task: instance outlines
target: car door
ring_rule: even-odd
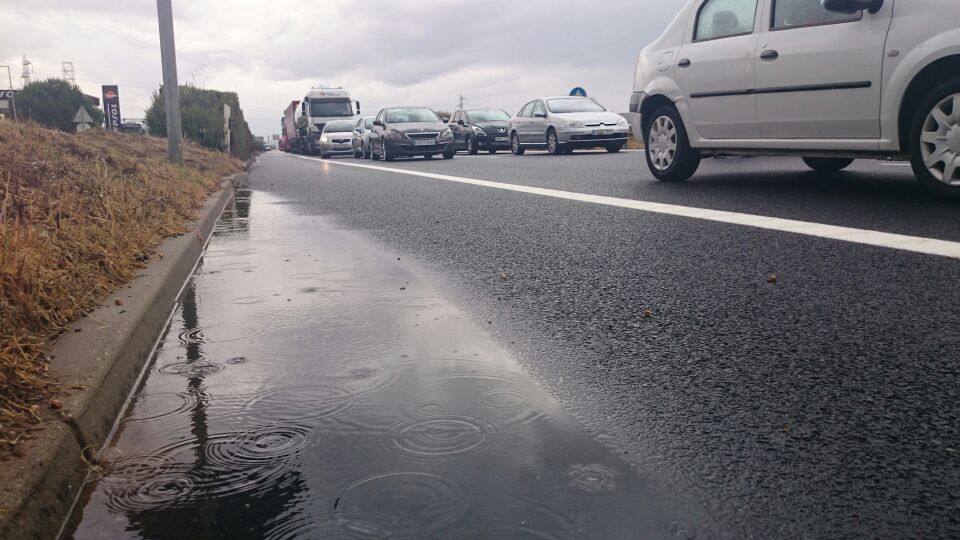
[[[527,131],[529,128],[529,122],[535,102],[531,101],[526,104],[517,115],[514,120],[514,126],[521,143],[525,142],[528,136]]]
[[[676,80],[686,98],[689,109],[689,120],[702,137],[710,139],[746,139],[761,138],[757,121],[756,100],[753,94],[759,0],[703,0],[697,9],[692,10],[683,44],[677,54]]]
[[[378,147],[382,153],[383,151],[383,136],[385,129],[384,125],[374,125],[372,128],[369,136],[371,149]],[[375,119],[375,122],[379,121],[381,124],[385,123],[386,116],[385,111],[380,111]]]
[[[534,105],[532,112],[531,117],[527,119],[528,123],[527,138],[525,142],[529,144],[535,144],[546,145],[546,134],[548,123],[546,116],[546,107],[543,100],[537,100]]]
[[[892,17],[893,2],[887,1],[876,14],[861,11],[851,15],[831,12],[824,8],[821,0],[767,0],[769,17],[758,43],[756,75],[758,119],[763,138],[772,139],[880,139],[880,119],[881,80],[885,43]]]
[[[450,119],[449,125],[454,137],[455,148],[462,149],[463,139],[464,136],[462,127],[459,123],[462,117],[462,111],[456,111]]]

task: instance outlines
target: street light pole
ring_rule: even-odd
[[[10,91],[11,91],[10,96],[11,108],[13,112],[14,121],[18,121],[18,114],[15,101],[15,96],[14,89],[12,83],[11,69],[9,65],[0,66],[1,67],[6,67],[8,74],[8,83]]]
[[[157,0],[157,5],[162,63],[164,100],[165,105],[168,147],[168,160],[173,163],[182,163],[181,144],[182,131],[180,111],[180,102],[177,75],[175,46],[172,11],[171,0]]]

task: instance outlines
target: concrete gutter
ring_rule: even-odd
[[[156,250],[162,257],[154,257],[138,278],[116,291],[105,300],[106,304],[73,325],[56,343],[50,365],[51,371],[69,395],[62,399],[61,419],[45,423],[25,445],[25,457],[0,471],[0,538],[55,538],[81,488],[94,454],[103,445],[167,322],[183,286],[192,273],[223,210],[233,200],[234,187],[245,180],[246,173],[239,173],[224,180],[219,191],[207,200],[187,233],[167,240]]]

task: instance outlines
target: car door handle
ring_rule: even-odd
[[[681,59],[678,63],[678,66],[683,68],[688,67],[692,64],[689,58],[683,58],[685,59]]]
[[[761,53],[760,58],[764,60],[774,60],[779,57],[779,53],[775,50],[766,50]]]

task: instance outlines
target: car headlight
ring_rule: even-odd
[[[329,141],[328,137],[326,135],[322,135],[320,138],[320,141],[325,143]]]
[[[473,126],[473,131],[474,131],[476,135],[481,136],[486,136],[486,135],[485,131],[481,128],[476,126]]]
[[[452,130],[449,128],[447,128],[440,132],[439,138],[442,139],[452,138]]]
[[[567,123],[568,127],[575,128],[585,128],[585,124],[583,122],[579,121],[570,121]]]
[[[388,138],[392,138],[399,139],[404,137],[404,134],[402,132],[392,129],[390,129],[386,131],[386,135]]]
[[[625,127],[629,125],[629,123],[626,119],[622,118],[621,118],[618,123],[618,126],[623,127]]]

